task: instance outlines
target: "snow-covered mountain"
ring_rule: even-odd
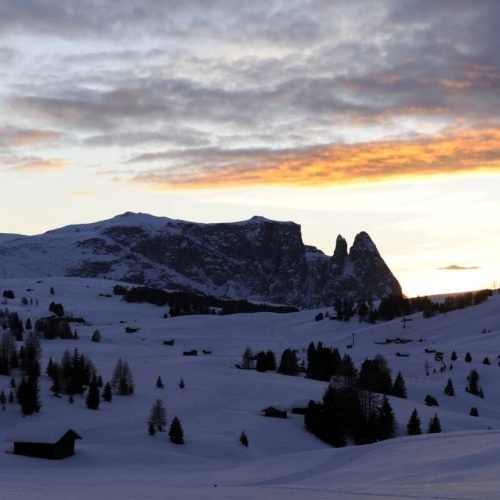
[[[242,222],[203,224],[127,212],[108,220],[90,224],[69,226],[31,237],[0,236],[0,278],[65,276],[98,277],[177,290],[195,291],[225,297],[291,304],[303,307],[313,307],[332,304],[336,298],[379,299],[385,295],[401,293],[401,287],[385,263],[368,234],[364,232],[358,233],[349,252],[345,239],[338,235],[334,255],[330,257],[314,247],[303,245],[300,225],[292,222],[280,222],[257,217]]]

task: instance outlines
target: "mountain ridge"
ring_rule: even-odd
[[[107,220],[83,224],[74,224],[51,230],[39,235],[0,239],[0,277],[71,276],[109,278],[135,284],[155,286],[168,289],[190,291],[238,299],[248,299],[306,307],[331,306],[336,299],[363,300],[375,300],[389,294],[401,294],[400,285],[380,255],[374,243],[366,232],[358,232],[350,249],[342,236],[338,235],[334,252],[331,258],[315,247],[303,243],[300,225],[292,221],[276,221],[260,216],[237,222],[201,223],[154,216],[142,213],[126,212]]]

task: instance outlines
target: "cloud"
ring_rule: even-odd
[[[238,0],[219,0],[208,7],[204,0],[134,1],[90,0],[84,4],[76,0],[27,0],[0,3],[0,39],[4,36],[13,67],[0,84],[0,111],[12,128],[25,131],[8,137],[0,131],[0,141],[13,148],[35,144],[48,146],[44,154],[59,158],[63,147],[85,146],[86,154],[74,158],[95,165],[102,159],[102,148],[109,147],[106,158],[117,169],[132,165],[143,171],[135,178],[163,186],[193,186],[281,183],[299,185],[325,183],[367,182],[406,176],[497,170],[498,95],[500,88],[500,43],[497,33],[500,11],[497,2],[386,0],[382,1],[262,0],[242,3]],[[452,127],[456,128],[451,135],[422,136]],[[15,54],[21,54],[23,62],[16,66]],[[61,141],[71,132],[71,143]],[[483,142],[474,145],[474,135]],[[47,130],[48,135],[34,133]]]
[[[52,142],[60,138],[60,133],[51,130],[33,129],[24,129],[13,127],[0,128],[0,145],[4,145],[12,147],[27,146],[31,146],[37,144],[43,144]]]
[[[74,196],[78,197],[89,196],[93,194],[93,192],[89,191],[76,191],[71,193]]]
[[[349,184],[438,175],[463,174],[485,172],[500,172],[500,130],[493,128],[456,130],[446,135],[414,138],[407,140],[390,140],[353,144],[341,144],[323,145],[296,150],[247,149],[231,150],[203,148],[196,150],[183,150],[141,155],[133,158],[132,162],[169,162],[166,167],[146,171],[136,176],[133,181],[148,183],[165,188],[194,188],[231,187],[245,185],[273,185],[306,186]]]
[[[449,270],[456,271],[477,270],[481,268],[477,266],[468,266],[468,267],[457,265],[448,265],[450,266],[437,268],[439,270]]]
[[[37,157],[26,157],[22,158],[17,158],[10,161],[11,165],[10,170],[21,171],[46,171],[64,169],[70,167],[70,165],[66,160],[58,159],[45,159]]]

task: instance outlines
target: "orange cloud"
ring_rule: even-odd
[[[42,142],[46,142],[55,140],[59,137],[58,133],[52,131],[40,130],[19,130],[12,134],[12,135],[9,139],[10,144],[14,146],[21,146],[30,145]]]
[[[193,188],[235,187],[246,185],[317,186],[377,182],[404,178],[485,172],[500,172],[500,130],[493,127],[478,129],[461,129],[445,134],[401,140],[391,140],[343,145],[338,144],[313,147],[303,150],[240,152],[223,151],[210,155],[209,161],[199,158],[200,169],[194,170],[186,165],[186,174],[178,166],[174,174],[167,170],[147,172],[135,178],[135,182],[151,183],[161,188]]]
[[[30,158],[32,159],[27,159],[19,163],[11,169],[16,170],[42,170],[42,171],[68,168],[70,165],[67,161],[63,160],[47,160],[36,158]]]

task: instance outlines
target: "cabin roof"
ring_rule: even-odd
[[[23,423],[21,423],[13,429],[11,433],[7,437],[7,441],[53,444],[57,443],[61,438],[69,432],[71,432],[75,439],[81,439],[81,436],[68,425],[58,424]]]

